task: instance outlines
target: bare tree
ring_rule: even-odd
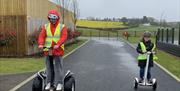
[[[77,0],[73,0],[74,2],[73,1],[73,6],[74,18],[73,17],[74,21],[73,19],[74,23],[74,31],[76,28],[76,24],[79,17],[79,11],[78,4]]]
[[[65,9],[71,11],[72,12],[71,16],[72,14],[71,18],[72,17],[74,25],[74,31],[76,29],[76,25],[79,15],[79,11],[78,4],[77,0],[57,0],[56,3],[57,1],[58,5],[63,6],[60,8],[64,8],[63,9],[60,9],[60,11],[63,15],[62,19],[63,17],[63,23],[64,21],[64,12],[65,14],[64,10]],[[68,14],[70,13],[65,13]]]

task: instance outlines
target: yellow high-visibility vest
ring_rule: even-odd
[[[50,27],[50,23],[46,24],[45,23],[46,34],[45,45],[43,46],[48,47],[44,49],[44,51],[48,51],[49,49],[47,48],[51,47],[52,43],[53,40],[56,44],[58,42],[61,36],[61,32],[65,25],[63,24],[58,23],[60,24],[58,24],[55,30],[54,35],[52,33]],[[62,44],[61,47],[64,51],[64,44]]]
[[[147,55],[145,54],[139,54],[138,58],[136,59],[141,60],[147,60]],[[143,42],[140,42],[140,44],[142,52],[147,52],[146,47]],[[153,60],[158,60],[158,58],[154,53],[153,56]],[[154,51],[156,47],[155,43],[152,49],[152,51]]]

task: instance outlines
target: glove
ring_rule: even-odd
[[[39,49],[43,49],[43,45],[39,45],[38,47]]]
[[[60,46],[56,45],[55,44],[54,49],[58,49],[59,47]]]

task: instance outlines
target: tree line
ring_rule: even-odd
[[[167,27],[175,27],[175,28],[179,27],[179,24],[177,23],[180,23],[180,22],[168,22],[164,19],[160,20],[156,19],[157,18],[146,16],[141,17],[143,18],[129,18],[125,17],[119,18],[114,18],[116,17],[110,18],[106,17],[106,18],[89,17],[85,18],[88,20],[95,21],[110,21],[123,22],[124,25],[133,26],[139,26],[141,24],[147,24],[156,26]]]

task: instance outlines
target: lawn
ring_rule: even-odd
[[[123,25],[123,23],[122,22],[118,22],[106,21],[97,21],[83,20],[78,20],[76,25],[79,26],[83,27],[96,28],[123,28],[128,26]]]
[[[126,32],[124,31],[128,32],[128,34],[132,37],[141,37],[143,33],[143,32],[148,31],[150,31],[151,32],[153,37],[155,37],[156,33],[156,32],[158,29],[158,27],[156,26],[144,26],[140,25],[139,27],[131,28],[123,30],[121,30],[117,31],[121,34],[122,37],[123,32]]]
[[[81,36],[88,37],[92,36],[90,37],[100,37],[98,36],[103,37],[109,37],[107,36],[112,37],[117,37],[117,31],[108,31],[100,30],[92,29],[78,28],[78,32],[79,31],[83,34]]]
[[[4,74],[22,73],[27,72],[32,72],[37,71],[44,68],[45,67],[44,64],[44,58],[42,57],[40,58],[0,58],[0,73],[1,75]],[[66,49],[65,54],[66,54],[70,52],[74,49],[76,48],[82,44],[86,41],[88,40],[79,40],[79,41],[65,47],[66,48],[65,51]]]
[[[157,64],[158,63],[162,66],[164,67],[179,78],[180,80],[180,57],[177,57],[172,55],[160,50],[157,50],[157,55],[159,58],[159,60],[157,60]]]
[[[156,32],[158,27],[154,26],[139,26],[141,27],[137,27],[123,30],[111,31],[110,30],[108,31],[93,29],[82,28],[78,28],[78,32],[79,31],[83,34],[80,36],[89,37],[100,37],[98,36],[103,37],[109,37],[107,36],[112,37],[118,37],[116,36],[120,37],[123,37],[123,32],[127,31],[131,38],[132,37],[138,37],[140,38],[142,36],[143,32],[149,30],[147,31],[151,31],[153,37],[155,37]]]
[[[131,36],[133,37],[129,37],[128,40],[130,43],[135,44],[139,43],[142,39],[141,37],[137,37]],[[152,37],[151,40],[154,44],[155,42],[155,37]],[[123,38],[127,40],[126,36],[125,38],[124,36]]]

